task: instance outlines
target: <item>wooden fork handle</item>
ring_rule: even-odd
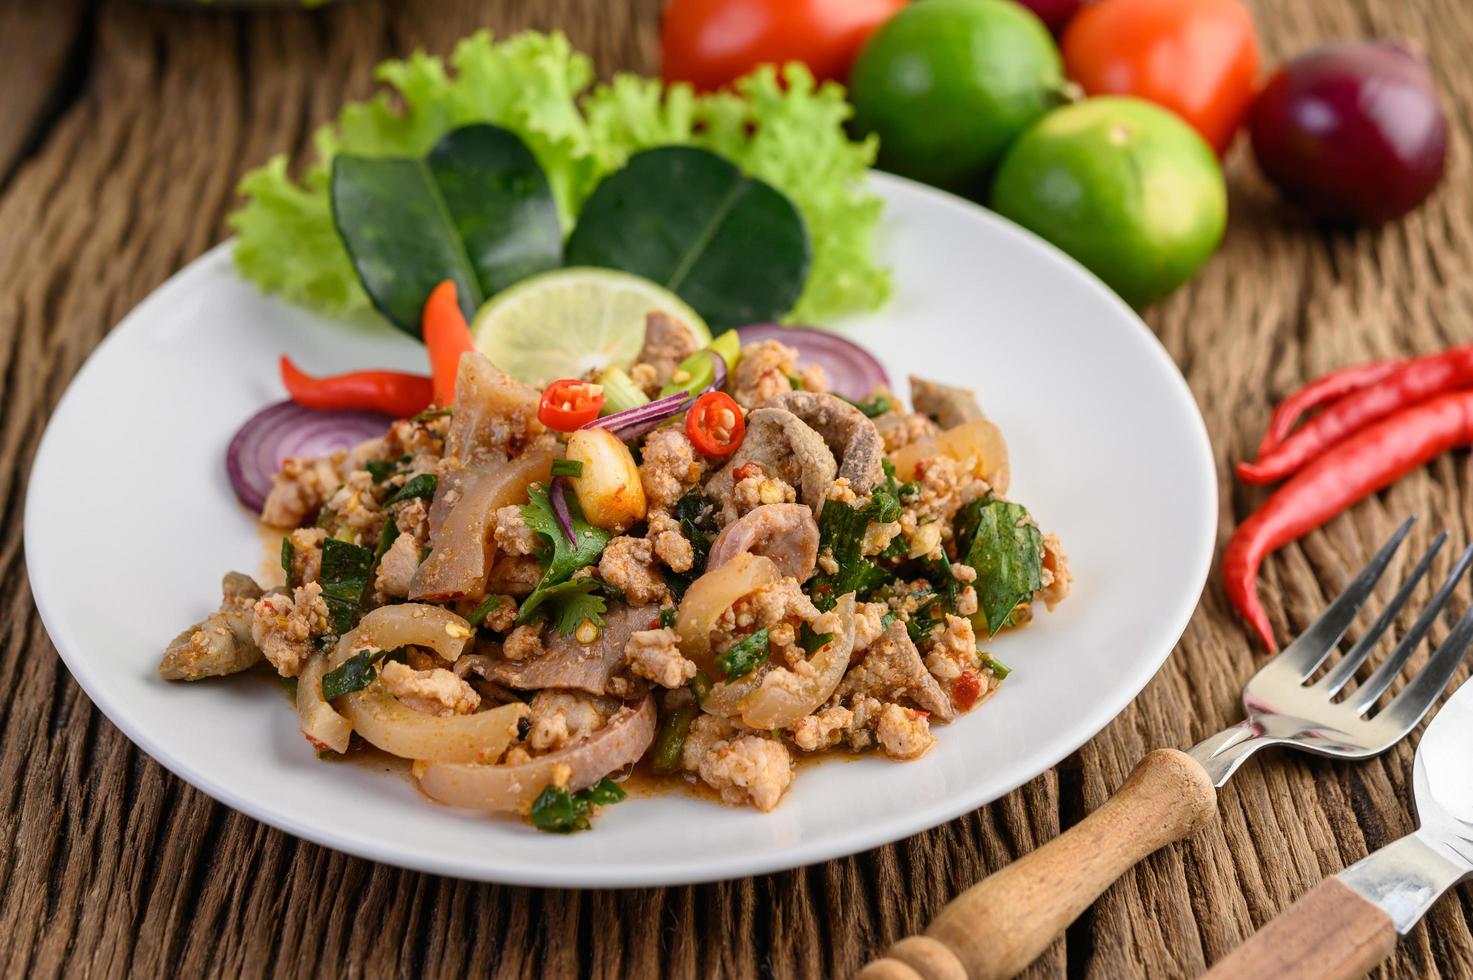
[[[1180,750],[1156,750],[1145,757],[1114,796],[1093,813],[1059,837],[968,889],[946,906],[923,935],[902,939],[860,972],[858,980],[997,980],[1015,975],[1036,958],[1069,924],[1122,874],[1156,849],[1189,836],[1215,814],[1216,792],[1205,770]]]
[[[1390,916],[1333,876],[1323,881],[1208,972],[1203,980],[1255,980],[1269,976],[1278,980],[1359,980],[1391,954],[1398,938]]]

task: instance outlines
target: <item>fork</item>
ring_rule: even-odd
[[[1386,751],[1418,725],[1450,681],[1473,639],[1473,609],[1469,610],[1425,664],[1381,711],[1371,712],[1423,640],[1473,559],[1473,545],[1464,551],[1435,594],[1383,663],[1363,682],[1337,701],[1408,601],[1448,537],[1441,532],[1383,611],[1344,656],[1321,677],[1312,680],[1338,646],[1416,520],[1410,517],[1314,623],[1248,681],[1242,696],[1246,719],[1184,752],[1163,748],[1147,754],[1112,798],[1066,833],[968,889],[946,906],[923,934],[901,939],[859,973],[859,980],[989,980],[1013,976],[1032,961],[1123,873],[1155,850],[1192,835],[1216,814],[1216,792],[1254,752],[1271,745],[1285,745],[1333,758],[1366,759]]]

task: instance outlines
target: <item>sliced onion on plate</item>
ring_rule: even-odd
[[[233,488],[239,500],[254,512],[260,512],[271,489],[274,476],[285,459],[292,457],[322,457],[350,449],[363,441],[384,435],[393,420],[390,416],[370,411],[317,411],[305,408],[291,401],[284,401],[269,406],[250,418],[234,435],[227,450],[226,467]]]
[[[743,345],[771,339],[797,349],[799,366],[817,365],[823,368],[831,391],[854,401],[866,399],[880,386],[890,387],[888,375],[878,360],[866,349],[834,332],[801,326],[784,326],[773,323],[761,323],[738,327],[737,332]]]

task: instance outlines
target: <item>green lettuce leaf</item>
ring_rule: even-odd
[[[484,31],[461,41],[446,61],[422,52],[380,65],[374,76],[389,89],[367,101],[346,104],[336,121],[314,134],[317,158],[295,183],[281,155],[247,174],[238,187],[247,202],[229,219],[238,236],[234,257],[241,274],[264,290],[332,315],[367,312],[369,305],[333,223],[328,197],[332,157],[338,154],[422,157],[449,129],[484,121],[512,130],[526,142],[547,176],[566,230],[597,183],[639,150],[670,144],[691,144],[710,149],[787,194],[801,211],[813,237],[813,267],[803,292],[786,319],[816,321],[879,306],[890,292],[889,273],[876,265],[871,251],[882,204],[862,183],[875,152],[875,141],[851,142],[842,128],[851,111],[838,84],[817,85],[804,65],[787,65],[781,80],[771,66],[735,83],[736,92],[698,95],[680,84],[664,91],[659,80],[624,74],[591,89],[593,65],[560,34],[523,33],[497,43]]]

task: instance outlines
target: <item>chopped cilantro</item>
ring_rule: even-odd
[[[422,473],[409,480],[396,492],[385,501],[385,507],[407,500],[415,498],[432,498],[437,488],[437,477],[430,473]]]
[[[374,558],[373,552],[362,546],[348,543],[335,538],[327,538],[324,543],[318,582],[322,588],[322,597],[327,606],[333,631],[340,635],[349,631],[356,623],[363,598],[369,584]]]
[[[288,589],[294,588],[293,571],[295,549],[291,537],[288,535],[283,537],[281,545],[280,562],[285,574],[285,584]]]
[[[607,607],[605,597],[599,594],[601,582],[590,577],[584,577],[545,587],[539,587],[523,604],[515,621],[519,624],[530,622],[545,615],[562,636],[572,635],[585,620],[601,628]]]
[[[496,594],[489,596],[474,608],[466,617],[468,623],[474,627],[479,627],[490,613],[499,608],[503,601],[503,596]]]
[[[615,804],[627,798],[627,792],[605,776],[597,784],[572,794],[565,788],[548,785],[531,805],[530,818],[534,826],[545,832],[566,834],[591,828],[591,815],[594,807]]]
[[[544,539],[539,555],[544,565],[544,576],[519,610],[516,621],[520,626],[548,612],[540,611],[545,603],[558,607],[572,603],[573,609],[557,609],[558,626],[572,619],[572,626],[564,630],[565,634],[573,632],[585,617],[599,624],[606,605],[603,598],[591,594],[600,585],[596,580],[586,579],[569,583],[575,572],[596,562],[610,538],[609,532],[586,523],[575,496],[567,495],[567,502],[574,532],[571,542],[563,532],[553,511],[546,486],[534,485],[529,489],[529,502],[520,509],[526,524]],[[570,588],[558,588],[570,583]]]
[[[324,699],[330,701],[347,694],[362,690],[372,682],[375,676],[373,666],[386,655],[386,651],[369,649],[354,655],[338,667],[324,675],[322,682],[322,691]]]
[[[577,479],[582,476],[583,464],[581,460],[561,459],[553,461],[551,468],[551,475],[555,477],[559,476]]]
[[[729,681],[743,677],[751,673],[767,660],[769,653],[769,629],[764,627],[740,641],[716,659],[716,663],[724,678]]]

